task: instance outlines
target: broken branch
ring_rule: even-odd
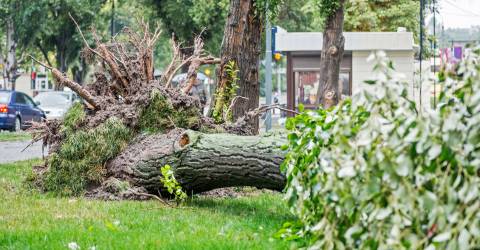
[[[84,36],[82,31],[78,24],[71,14],[72,13],[68,13],[69,15],[69,16],[74,23],[77,29],[83,40],[85,45],[90,51],[104,60],[106,59],[98,52],[90,47]]]
[[[46,64],[39,61],[32,56],[30,54],[30,56],[33,60],[52,72],[53,77],[57,80],[58,84],[66,86],[83,98],[84,100],[96,109],[98,109],[99,105],[93,96],[79,84],[71,80],[67,77],[61,72],[57,69],[46,65]]]

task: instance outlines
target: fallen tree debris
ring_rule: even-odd
[[[35,60],[51,71],[56,83],[70,88],[85,100],[86,105],[74,105],[61,121],[51,121],[33,124],[31,131],[35,141],[43,140],[43,146],[49,146],[49,155],[34,182],[44,190],[70,195],[86,194],[91,197],[106,199],[141,199],[152,198],[164,200],[158,196],[164,192],[160,177],[160,168],[167,164],[172,166],[175,177],[188,194],[202,192],[217,188],[235,186],[253,186],[281,191],[286,181],[278,168],[284,157],[279,145],[284,141],[281,137],[267,137],[249,136],[253,130],[249,127],[250,121],[267,109],[278,107],[261,108],[248,113],[236,122],[217,123],[213,118],[202,116],[202,105],[197,97],[189,94],[196,81],[199,67],[206,64],[218,64],[220,60],[204,52],[202,39],[198,36],[195,40],[194,53],[190,58],[180,58],[180,45],[172,41],[172,60],[160,81],[153,78],[153,49],[161,31],[157,29],[151,34],[148,24],[141,23],[142,29],[139,33],[126,28],[110,42],[104,43],[95,35],[95,48],[90,46],[79,29],[86,46],[81,55],[96,67],[93,82],[85,86],[78,84],[56,69]],[[178,87],[172,87],[171,82],[177,71],[185,64],[189,65],[185,83]]]

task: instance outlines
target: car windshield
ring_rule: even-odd
[[[0,92],[0,103],[5,104],[9,102],[10,97],[10,93],[8,92]]]
[[[68,98],[64,95],[56,93],[40,93],[34,98],[35,102],[39,102],[41,106],[63,106],[69,103],[69,102]]]

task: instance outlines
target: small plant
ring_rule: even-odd
[[[224,122],[224,116],[230,121],[233,117],[231,111],[229,108],[232,102],[236,95],[236,93],[239,87],[238,84],[238,79],[239,81],[238,74],[239,70],[235,64],[235,61],[231,60],[225,66],[225,70],[228,77],[228,81],[226,85],[222,87],[217,92],[215,96],[216,100],[215,109],[214,107],[213,116],[214,120],[218,123]]]
[[[170,165],[166,165],[160,169],[163,177],[161,177],[161,182],[162,182],[164,186],[170,194],[174,195],[175,199],[177,202],[177,204],[183,202],[187,198],[187,194],[182,190],[182,188],[175,178],[173,174],[173,172]]]

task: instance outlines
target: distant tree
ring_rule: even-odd
[[[2,68],[2,72],[3,82],[5,84],[9,83],[13,91],[16,87],[15,85],[17,77],[18,77],[17,72],[19,62],[17,54],[18,40],[17,26],[16,17],[16,11],[20,2],[16,0],[0,0],[0,36],[2,41],[0,41],[0,64]],[[1,86],[4,88],[7,86]]]
[[[419,28],[419,0],[356,0],[354,1],[345,1],[344,26],[344,31],[396,31],[398,27],[406,27],[408,31],[413,32],[415,37],[418,38]],[[325,22],[325,18],[319,11],[321,0],[285,0],[279,7],[279,11],[274,23],[290,31],[297,31],[301,32],[312,31],[319,31],[324,29]]]
[[[278,7],[278,13],[272,23],[281,27],[289,31],[298,32],[318,31],[323,28],[324,18],[319,14],[318,9],[318,0],[283,0],[281,4]]]
[[[450,47],[452,41],[477,41],[477,43],[480,43],[480,26],[473,26],[469,28],[448,28],[444,30],[440,29],[442,28],[437,29],[437,38],[439,38],[441,48],[442,47]]]
[[[55,49],[57,68],[63,72],[67,72],[67,63],[74,61],[78,56],[79,52],[83,46],[81,39],[75,26],[68,14],[70,13],[75,19],[83,30],[88,30],[95,19],[95,15],[100,11],[103,1],[99,0],[65,0],[56,5],[57,1],[51,3],[48,7],[49,11],[47,13],[50,20],[46,21],[49,23],[50,28],[44,29],[42,33],[38,36],[42,41],[49,42],[53,42]]]
[[[321,4],[320,13],[325,19],[323,34],[323,44],[321,53],[319,86],[317,96],[317,102],[325,108],[328,108],[338,103],[339,99],[339,89],[338,85],[339,79],[340,64],[344,51],[344,42],[345,40],[343,35],[344,9],[345,0],[321,0]]]
[[[193,54],[193,44],[195,35],[202,33],[202,39],[204,40],[206,49],[214,53],[219,51],[220,45],[223,35],[223,29],[227,12],[228,4],[228,0],[220,0],[216,1],[206,0],[143,0],[148,4],[152,5],[158,17],[164,26],[164,30],[170,35],[175,34],[176,41],[183,44],[181,52],[186,56]]]
[[[52,51],[55,55],[55,67],[63,72],[67,72],[79,58],[79,53],[83,46],[83,41],[80,36],[73,21],[69,18],[69,13],[74,17],[82,30],[88,30],[98,17],[105,0],[45,0],[28,2],[24,1],[19,5],[18,16],[18,22],[23,24],[19,26],[22,30],[19,40],[28,45],[40,51],[46,61],[51,65],[53,65],[48,55]]]
[[[366,0],[362,1],[345,1],[345,16],[344,31],[396,31],[398,27],[405,27],[408,31],[412,32],[417,36],[419,29],[419,0],[384,0],[380,1],[376,0]]]

